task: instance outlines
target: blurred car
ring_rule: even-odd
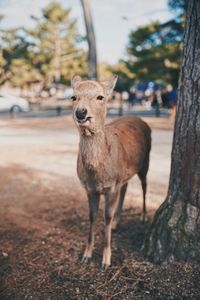
[[[28,112],[29,110],[29,105],[28,101],[20,97],[15,96],[6,94],[0,94],[0,112],[6,112],[4,111],[13,112]]]

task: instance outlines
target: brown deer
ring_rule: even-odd
[[[111,263],[111,229],[116,227],[120,220],[120,216],[129,179],[137,173],[141,181],[143,192],[143,219],[145,218],[146,206],[145,202],[146,190],[146,177],[149,165],[149,157],[151,146],[151,131],[148,125],[138,117],[123,117],[105,125],[106,113],[106,106],[108,99],[111,95],[117,80],[116,75],[109,81],[100,82],[89,80],[83,81],[80,76],[76,75],[72,78],[73,97],[73,118],[79,130],[80,136],[80,140],[77,167],[77,172],[80,180],[88,195],[90,227],[87,245],[83,257],[82,261],[86,262],[91,258],[94,244],[94,224],[97,214],[101,195],[105,195],[105,239],[102,264],[102,267],[106,269]]]

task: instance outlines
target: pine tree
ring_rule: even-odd
[[[86,61],[86,54],[81,48],[76,45],[80,37],[77,30],[76,23],[77,22],[70,17],[70,9],[64,9],[59,3],[53,2],[42,10],[42,16],[40,19],[36,19],[36,25],[34,29],[30,31],[30,33],[34,39],[35,45],[32,50],[32,59],[37,66],[47,82],[57,82],[55,83],[70,81],[72,74],[77,73],[83,74],[87,70]]]

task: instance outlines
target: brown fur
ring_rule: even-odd
[[[149,163],[149,155],[151,147],[151,131],[148,125],[139,118],[130,116],[121,118],[105,125],[106,106],[107,100],[113,89],[116,81],[116,77],[107,82],[83,81],[79,76],[75,76],[72,80],[72,85],[76,98],[73,104],[74,119],[78,127],[80,134],[80,141],[77,168],[78,176],[88,195],[90,214],[90,229],[87,246],[82,260],[86,261],[91,257],[94,243],[94,223],[98,209],[100,197],[103,193],[105,197],[105,239],[103,260],[102,263],[105,268],[111,264],[111,227],[116,227],[119,221],[128,181],[133,175],[138,174],[142,184],[143,192],[143,218],[145,218],[146,206],[145,207],[146,185],[146,179]],[[77,110],[83,109],[87,109],[87,113],[84,122],[79,124],[76,115]],[[96,99],[99,95],[105,97],[101,100]]]

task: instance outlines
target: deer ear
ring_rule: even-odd
[[[77,75],[74,75],[71,80],[71,85],[73,89],[75,88],[76,84],[82,81],[82,80],[81,76]]]
[[[115,87],[118,77],[119,76],[115,75],[109,80],[101,82],[102,85],[105,90],[106,94],[109,95],[112,93]]]

